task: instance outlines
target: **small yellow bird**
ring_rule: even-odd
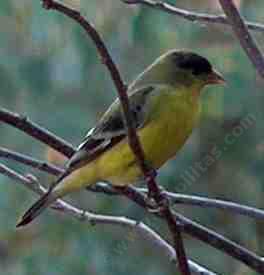
[[[214,70],[206,58],[192,52],[171,50],[160,57],[142,73],[136,79],[128,88],[129,100],[137,131],[147,161],[153,168],[158,169],[168,160],[174,156],[183,145],[196,125],[199,117],[200,104],[199,99],[202,89],[208,84],[221,84],[225,83],[221,74]],[[135,157],[128,144],[120,101],[116,99],[99,121],[95,127],[90,130],[76,152],[66,165],[66,170],[50,188],[48,192],[44,195],[26,212],[17,226],[27,225],[55,200],[80,189],[94,184],[100,181],[108,182],[116,186],[126,186],[141,180],[143,176]]]

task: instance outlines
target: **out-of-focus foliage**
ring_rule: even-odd
[[[160,171],[159,180],[170,191],[227,199],[263,208],[264,150],[264,107],[263,81],[257,78],[255,71],[228,27],[188,22],[180,18],[148,8],[128,6],[117,0],[93,0],[89,1],[67,0],[68,4],[79,7],[84,15],[91,20],[102,35],[125,80],[130,81],[160,54],[171,48],[188,48],[208,57],[225,76],[229,85],[223,88],[210,87],[203,97],[203,121],[181,152]],[[84,32],[71,20],[55,12],[42,10],[40,1],[22,0],[0,1],[0,106],[24,114],[77,146],[88,129],[92,126],[116,95],[114,87],[104,66],[100,63],[94,46]],[[92,227],[48,210],[34,224],[16,232],[15,227],[17,219],[37,197],[25,188],[1,175],[0,178],[0,274],[19,275],[125,274],[171,274],[173,268],[159,251],[154,250],[150,244],[142,241],[131,232],[111,226],[98,226]],[[263,223],[232,215],[219,211],[177,206],[177,210],[263,255]],[[123,198],[114,198],[84,191],[71,198],[73,203],[98,213],[122,215],[145,221],[167,238],[167,229],[156,219],[148,216],[139,207]],[[212,248],[186,237],[188,255],[193,259],[223,274],[253,274],[242,265]],[[16,130],[1,124],[1,145],[42,159],[55,160],[60,159],[53,151]],[[249,19],[264,23],[263,0],[242,1],[237,1],[242,13]],[[221,13],[216,1],[208,0],[168,1],[182,8],[199,11]],[[20,172],[37,174],[43,183],[50,182],[52,177],[23,166],[3,161]],[[264,34],[259,32],[255,36],[264,50]]]

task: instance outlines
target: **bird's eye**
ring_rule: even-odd
[[[138,112],[141,111],[141,107],[142,106],[138,105],[137,104],[136,109]]]

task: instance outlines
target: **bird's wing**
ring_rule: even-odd
[[[122,140],[126,135],[126,130],[123,118],[121,105],[119,100],[116,99],[99,121],[95,127],[88,132],[83,141],[79,146],[77,151],[70,159],[67,164],[67,174],[93,160],[108,149]],[[155,87],[151,86],[148,86],[137,90],[129,95],[129,100],[132,114],[134,119],[136,129],[142,128],[145,124],[147,120],[148,116],[148,104],[150,96],[155,91]]]

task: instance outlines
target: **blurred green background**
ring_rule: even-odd
[[[200,126],[177,157],[160,170],[159,182],[170,191],[226,199],[263,208],[264,148],[264,107],[263,81],[259,78],[231,31],[230,27],[187,22],[181,18],[144,7],[128,6],[117,0],[92,0],[88,1],[68,0],[68,4],[80,7],[81,11],[96,27],[103,37],[126,82],[130,81],[160,54],[171,48],[188,48],[208,57],[228,81],[228,87],[210,87],[203,97],[203,118]],[[25,115],[77,146],[85,134],[116,96],[116,92],[108,73],[99,60],[94,46],[84,32],[75,22],[56,12],[42,10],[40,1],[22,0],[0,1],[0,106]],[[47,211],[32,225],[16,232],[15,227],[17,219],[38,196],[11,180],[0,174],[0,274],[11,275],[51,275],[94,274],[98,275],[141,274],[152,275],[175,274],[173,267],[164,256],[150,244],[137,237],[134,233],[112,226],[91,226],[76,221],[72,218]],[[248,218],[231,215],[224,211],[201,209],[194,207],[177,205],[176,209],[180,212],[262,255],[264,251],[264,224]],[[170,240],[167,228],[155,218],[151,217],[134,204],[123,198],[114,198],[101,194],[83,192],[68,199],[75,204],[98,213],[122,215],[146,222],[166,239]],[[185,236],[187,252],[192,259],[222,274],[247,275],[255,274],[240,263],[200,242]],[[1,123],[0,128],[2,146],[46,160],[63,163],[62,157],[47,147],[18,131]],[[172,4],[191,10],[213,13],[221,13],[217,0],[170,0]],[[264,0],[236,1],[245,18],[264,23]],[[43,183],[52,181],[51,176],[9,161],[0,161],[23,173],[35,173]],[[253,33],[264,52],[264,33]]]

